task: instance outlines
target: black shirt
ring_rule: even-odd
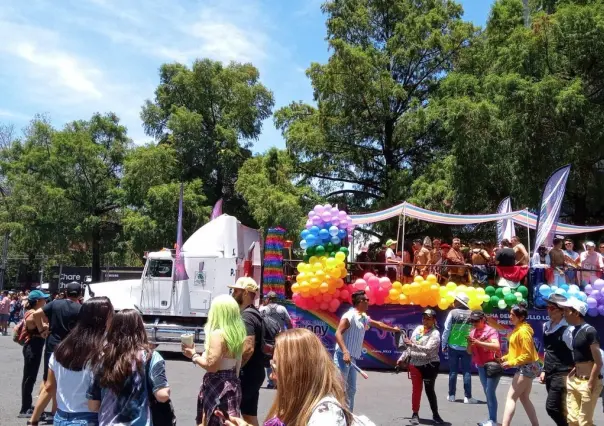
[[[543,335],[545,356],[544,361],[544,371],[547,374],[562,373],[567,373],[571,370],[574,363],[572,352],[568,347],[566,343],[563,339],[563,336],[567,329],[567,326],[562,326],[552,333],[546,333],[545,330]]]
[[[81,306],[78,302],[75,302],[68,299],[59,299],[45,305],[42,309],[49,321],[50,334],[46,343],[46,352],[53,352],[55,347],[65,338],[71,329],[75,326]]]
[[[580,326],[576,326],[572,333],[573,339],[573,358],[576,363],[594,361],[591,351],[591,345],[595,343],[599,344],[599,340],[597,332],[595,328],[588,324],[583,324]]]
[[[515,266],[515,254],[513,248],[505,247],[497,251],[496,258],[495,258],[497,266]]]
[[[250,306],[242,312],[242,318],[246,328],[247,336],[255,336],[255,344],[254,351],[251,357],[241,370],[242,378],[251,376],[264,375],[264,356],[261,349],[262,339],[262,317],[260,312],[254,306]]]

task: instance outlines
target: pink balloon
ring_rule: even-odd
[[[344,289],[340,291],[340,299],[344,300],[348,300],[348,299],[350,296],[350,294],[348,290],[346,289]]]
[[[336,299],[332,299],[329,303],[330,311],[331,309],[333,313],[334,312],[338,309],[340,305],[340,301]]]
[[[320,309],[326,311],[324,310],[328,310],[329,306],[330,305],[326,302],[322,302],[324,303],[321,303],[319,307]]]
[[[314,296],[313,299],[316,303],[321,303],[323,302],[323,298],[322,295],[316,295],[318,296]]]
[[[308,219],[312,219],[312,217],[316,215],[315,211],[314,210],[310,210],[312,211],[309,211],[307,217],[308,215]]]
[[[332,294],[326,293],[322,295],[322,301],[325,302],[329,302],[331,301],[333,296],[331,295]]]
[[[332,206],[330,204],[326,204],[322,207],[324,207],[324,211],[329,211],[327,212],[331,211]]]
[[[313,210],[316,215],[321,215],[324,211],[325,210],[323,206],[321,205],[316,205]]]
[[[341,218],[339,225],[340,228],[345,229],[347,228],[349,223],[348,221],[344,219],[343,221]]]
[[[342,211],[339,211],[338,215],[340,219],[340,220],[345,219],[346,219],[347,215],[347,213],[346,212],[341,210]]]
[[[331,215],[328,211],[324,211],[321,215],[321,220],[322,218],[323,222],[328,223],[331,219]]]
[[[331,218],[331,224],[334,226],[338,227],[340,223],[340,221],[338,217],[335,216]]]
[[[318,226],[322,224],[322,220],[320,216],[316,215],[311,219],[312,224],[316,226]]]
[[[374,287],[378,287],[380,283],[380,279],[374,276],[367,280],[368,285],[373,288]]]
[[[370,272],[368,272],[364,274],[363,279],[364,280],[367,282],[371,277],[374,277],[374,274]]]
[[[308,231],[313,225],[312,220],[311,222],[310,218],[309,220],[307,220],[305,227]]]
[[[392,286],[392,284],[389,278],[387,277],[383,277],[379,278],[379,284],[381,288],[386,289],[390,289]]]
[[[376,292],[373,293],[375,293],[377,298],[385,298],[388,294],[389,293],[388,289],[387,289],[383,287],[378,287]]]
[[[336,207],[332,207],[330,210],[331,215],[334,216],[338,216],[339,212],[339,209]]]
[[[375,304],[379,306],[384,305],[385,301],[385,299],[383,298],[377,298]]]

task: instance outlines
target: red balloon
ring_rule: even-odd
[[[344,289],[340,291],[340,299],[344,300],[348,300],[350,296],[350,292],[346,289]]]
[[[329,301],[329,311],[332,312],[336,312],[340,305],[340,304],[339,300],[335,299],[332,299],[330,303]]]
[[[325,302],[330,302],[332,300],[333,296],[331,294],[327,293],[326,293],[322,295],[322,301]]]
[[[324,310],[328,310],[329,306],[330,305],[326,302],[322,302],[324,303],[321,303],[319,307],[321,308],[319,309],[326,311]]]
[[[367,279],[367,284],[372,288],[378,287],[380,282],[379,278],[372,276],[368,281]]]

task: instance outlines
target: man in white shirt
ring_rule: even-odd
[[[387,275],[390,279],[393,282],[397,280],[397,269],[399,262],[396,257],[396,249],[397,241],[390,239],[386,242],[387,249],[385,255],[387,265],[388,264],[392,264],[392,266],[387,266],[386,271]]]

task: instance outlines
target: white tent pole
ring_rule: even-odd
[[[528,208],[526,208],[525,210],[525,214],[527,233],[527,237],[528,245],[527,250],[529,259],[529,263],[530,265],[531,254],[531,250],[530,233],[530,229],[528,221]]]
[[[404,250],[405,234],[406,210],[405,205],[403,205],[402,218],[403,216],[402,223],[402,229],[401,248],[401,252],[405,251]],[[402,258],[404,258],[404,256],[402,253]]]
[[[400,240],[401,222],[402,213],[403,212],[399,213],[398,224],[397,232],[396,236],[397,246],[398,247]],[[402,251],[402,248],[401,249]],[[397,250],[398,252],[398,249]]]

